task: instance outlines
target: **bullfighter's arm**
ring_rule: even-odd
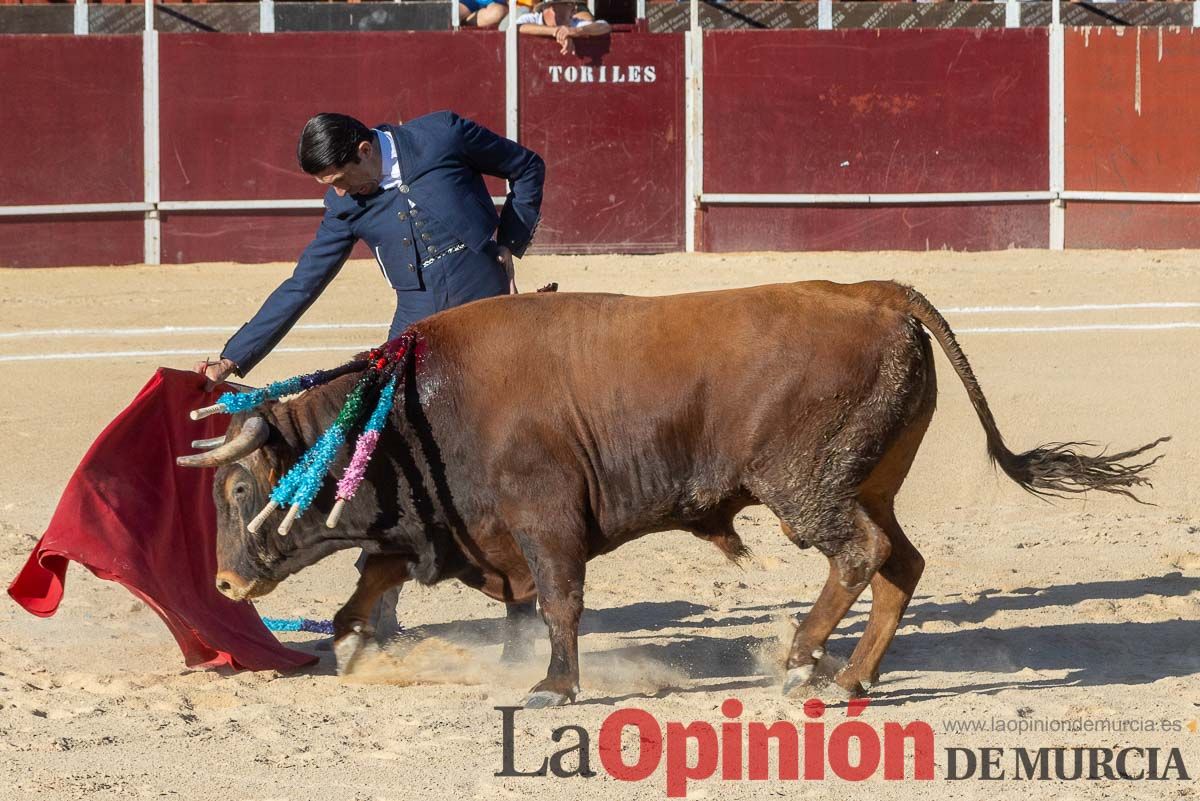
[[[266,300],[254,317],[240,328],[226,344],[221,355],[237,364],[236,374],[244,376],[275,347],[336,275],[349,257],[356,239],[348,223],[327,210],[316,236],[303,253],[291,277],[285,280]]]
[[[509,190],[500,217],[496,241],[519,257],[523,256],[534,234],[540,215],[545,168],[542,158],[537,154],[513,141],[500,136],[470,120],[451,114],[451,125],[458,133],[467,163],[479,172],[504,178],[509,182]]]

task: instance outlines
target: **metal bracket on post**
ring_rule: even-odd
[[[817,28],[821,30],[833,30],[833,17],[832,0],[819,0],[818,5],[818,19]]]
[[[275,25],[274,0],[259,0],[259,19],[260,33],[275,33]]]
[[[87,0],[75,0],[74,4],[73,29],[73,33],[77,35],[85,35],[89,33],[89,17]]]
[[[159,161],[160,149],[159,126],[159,75],[158,34],[155,28],[154,5],[153,0],[144,0],[143,61],[143,144],[144,200],[150,207],[144,218],[144,262],[154,266],[161,262],[161,234],[160,217],[156,207],[160,199],[160,176]]]
[[[1064,28],[1061,23],[1059,0],[1053,3],[1053,21],[1049,31],[1049,187],[1056,199],[1049,205],[1049,247],[1053,250],[1063,250],[1065,246],[1065,206],[1062,197],[1065,187],[1065,82]]]

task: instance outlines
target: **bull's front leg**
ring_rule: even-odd
[[[355,661],[363,654],[374,635],[369,622],[372,611],[381,597],[389,590],[403,584],[408,578],[408,559],[402,556],[375,554],[368,557],[362,566],[357,586],[349,600],[335,615],[333,620],[334,634],[333,648],[336,659],[338,674],[343,675],[350,672]]]
[[[538,708],[563,705],[574,701],[579,690],[578,645],[579,622],[583,610],[585,563],[583,554],[560,552],[539,554],[531,558],[527,550],[527,558],[534,576],[543,618],[547,626],[551,645],[551,657],[547,676],[532,688],[524,703],[526,708]]]

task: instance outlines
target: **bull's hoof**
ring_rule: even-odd
[[[811,689],[811,681],[815,666],[809,665],[788,670],[785,679],[782,690],[784,696],[792,697],[800,690]]]
[[[821,648],[812,652],[813,663],[789,669],[786,674],[782,692],[786,696],[794,699],[818,696],[834,698],[837,694],[837,689],[827,692],[827,688],[836,687],[835,678],[845,666],[844,661],[828,654]]]
[[[547,690],[533,691],[527,696],[523,704],[526,709],[535,709],[562,706],[569,704],[574,700],[566,694]]]
[[[373,631],[361,625],[356,625],[350,633],[334,641],[333,646],[338,675],[347,675],[351,673],[364,655],[378,649],[373,640]]]
[[[873,682],[853,678],[844,668],[837,674],[831,687],[835,687],[843,693],[845,699],[851,699],[864,698],[868,696],[870,688],[873,686]]]

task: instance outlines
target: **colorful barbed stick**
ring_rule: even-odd
[[[372,415],[357,441],[354,453],[338,485],[335,505],[327,520],[327,527],[332,528],[336,526],[346,502],[353,497],[365,476],[365,472],[379,439],[381,430],[386,421],[394,400],[397,377],[393,375],[381,392]]]

